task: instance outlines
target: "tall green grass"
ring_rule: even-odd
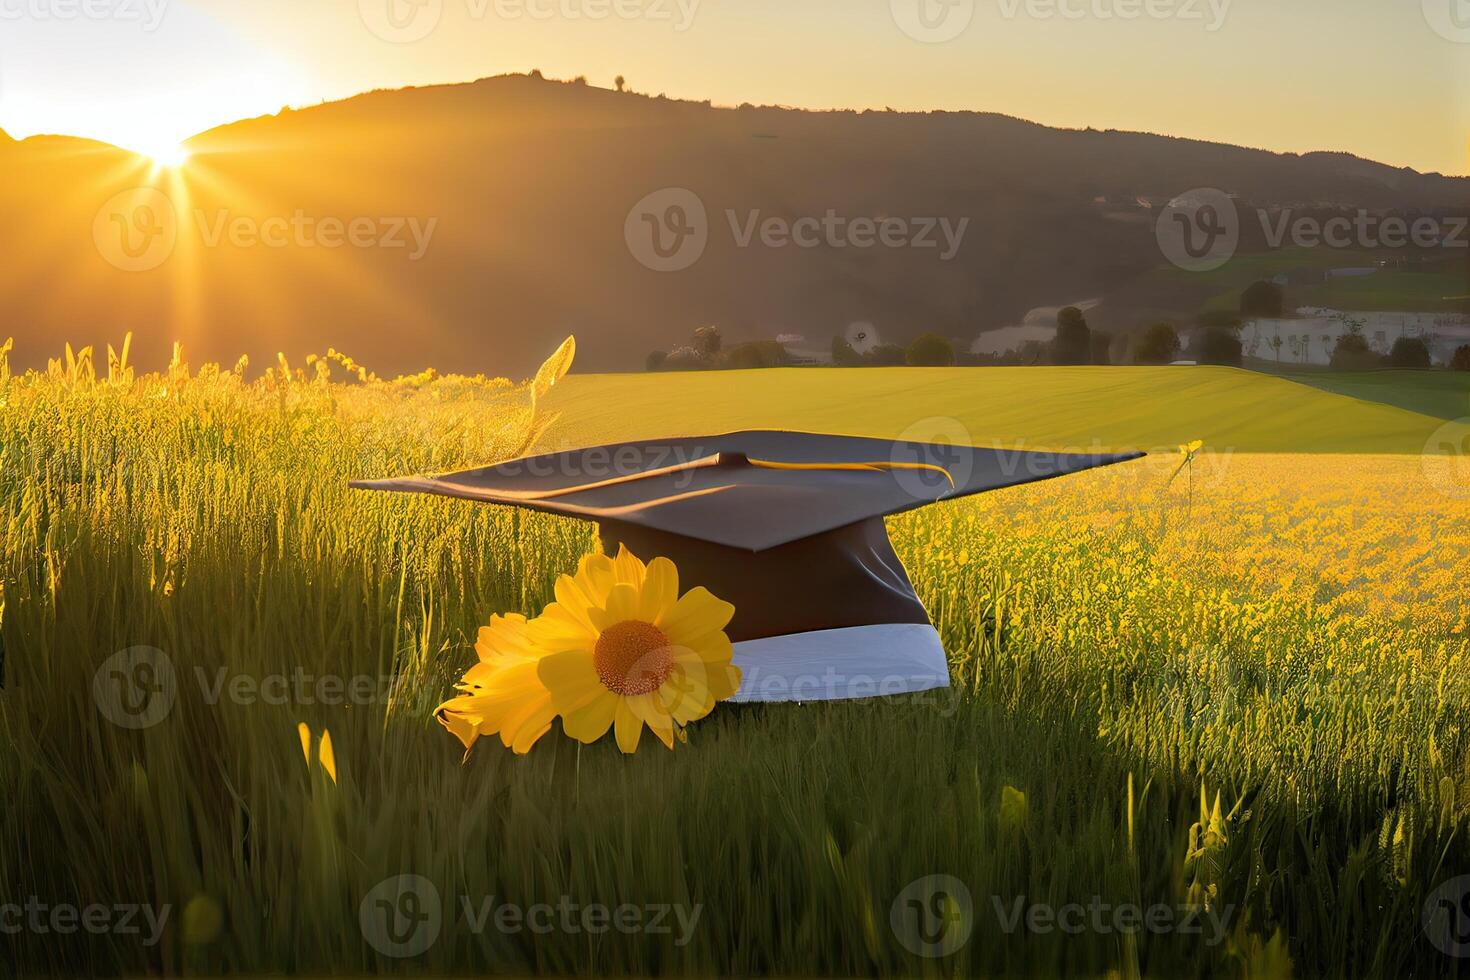
[[[1154,519],[1005,533],[978,520],[972,505],[943,506],[893,522],[895,541],[953,656],[955,691],[882,703],[720,707],[672,754],[651,743],[627,759],[608,743],[579,748],[555,732],[522,759],[484,741],[467,761],[430,715],[472,657],[472,636],[494,611],[538,612],[593,539],[586,525],[453,501],[350,493],[348,478],[451,468],[516,453],[536,427],[523,387],[461,378],[345,386],[288,375],[249,385],[228,372],[91,384],[59,373],[0,381],[0,577],[5,680],[0,716],[0,902],[167,904],[173,912],[158,946],[120,935],[6,934],[1,962],[20,975],[284,973],[880,974],[1049,976],[1450,975],[1462,967],[1422,935],[1420,912],[1434,886],[1469,869],[1465,640],[1337,621],[1287,596],[1255,608],[1173,575],[1157,555]],[[1019,898],[1053,904],[1206,902],[1231,915],[1226,936],[1005,931],[995,909]],[[701,912],[689,943],[661,934],[473,931],[458,902],[676,904]],[[359,904],[381,880],[409,872],[429,878],[446,905],[442,932],[428,951],[403,961],[382,955],[363,937]],[[179,676],[176,703],[158,725],[130,731],[107,720],[94,696],[94,674],[115,652],[141,644],[164,651]],[[940,873],[964,881],[973,898],[973,935],[947,958],[916,957],[889,925],[893,902],[911,881]],[[281,672],[383,679],[373,704],[210,702],[197,679],[220,670],[258,680]],[[333,739],[337,779],[303,758],[297,723]]]

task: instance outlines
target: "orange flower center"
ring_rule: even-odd
[[[624,621],[605,629],[597,641],[594,653],[594,665],[602,685],[614,694],[632,697],[657,691],[673,671],[673,653],[669,640],[663,632],[651,624],[639,621]]]

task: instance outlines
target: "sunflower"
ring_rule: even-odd
[[[518,614],[492,616],[490,625],[480,629],[476,649],[481,661],[470,669],[456,687],[462,694],[436,708],[436,718],[465,745],[467,753],[481,735],[499,735],[505,746],[522,755],[549,729],[556,713],[547,690],[538,677],[537,666],[544,653],[536,641],[535,623]]]
[[[622,752],[635,752],[644,724],[670,749],[682,727],[707,715],[718,701],[731,697],[739,687],[741,674],[731,662],[732,645],[724,630],[734,614],[734,607],[699,586],[680,597],[677,567],[666,558],[656,558],[646,565],[624,547],[617,556],[591,555],[584,558],[575,576],[562,576],[555,585],[556,599],[536,621],[535,639],[546,654],[535,668],[568,735],[584,743],[594,742],[613,727]]]

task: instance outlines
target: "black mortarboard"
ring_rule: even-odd
[[[428,493],[514,506],[596,521],[609,554],[623,544],[644,561],[666,556],[679,568],[681,590],[701,585],[736,607],[728,632],[747,676],[740,693],[751,701],[823,699],[895,692],[853,688],[853,667],[866,679],[910,691],[948,685],[941,646],[892,546],[881,518],[945,500],[1060,476],[1136,458],[1142,455],[1045,453],[781,431],[748,431],[722,435],[633,442],[536,456],[448,475],[354,482],[357,488]],[[817,672],[828,678],[806,692],[789,689],[794,678]],[[928,674],[945,670],[930,683],[914,675],[915,663]],[[771,684],[763,694],[750,660]],[[924,631],[922,656],[915,647],[916,630]]]

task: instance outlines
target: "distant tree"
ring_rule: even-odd
[[[718,328],[712,325],[699,327],[694,333],[694,348],[706,358],[715,358],[720,352],[722,344],[722,339]]]
[[[587,77],[584,75],[578,75],[573,79],[572,84],[580,86],[587,86]]]
[[[839,335],[833,338],[831,347],[832,357],[834,365],[842,367],[852,367],[860,365],[862,361],[861,357],[844,337]]]
[[[664,370],[675,370],[679,371],[702,370],[708,369],[714,366],[714,362],[699,350],[691,346],[685,345],[676,348],[668,354],[662,365]]]
[[[879,344],[866,355],[865,362],[871,366],[902,366],[906,364],[907,352],[905,348],[895,344]]]
[[[1278,318],[1282,316],[1285,306],[1284,290],[1278,285],[1265,279],[1252,284],[1243,291],[1240,301],[1240,314],[1244,317],[1259,317]]]
[[[1205,328],[1196,337],[1192,349],[1196,354],[1195,359],[1201,363],[1232,366],[1240,366],[1242,362],[1242,344],[1235,331],[1228,328],[1214,326]]]
[[[1090,338],[1091,346],[1091,363],[1095,365],[1106,365],[1111,364],[1111,350],[1112,336],[1106,332],[1098,331],[1093,331]]]
[[[906,352],[905,363],[910,366],[931,366],[946,367],[955,365],[956,357],[954,347],[948,340],[933,333],[925,333],[913,341]]]
[[[540,80],[543,76],[542,72],[538,69],[532,69],[528,74],[529,78]]]
[[[623,75],[619,74],[614,81],[616,89],[620,93],[625,91],[626,85],[626,80]]]
[[[1272,335],[1268,343],[1274,352],[1279,365],[1281,362],[1281,357],[1284,344],[1284,340],[1279,333]]]
[[[1024,341],[1014,352],[1015,362],[1024,366],[1034,366],[1053,360],[1052,349],[1052,344],[1044,341],[1032,339]]]
[[[1090,363],[1091,358],[1091,333],[1080,308],[1068,306],[1059,311],[1056,339],[1053,348],[1053,362],[1060,365],[1077,365]]]
[[[738,345],[727,350],[724,357],[725,366],[739,370],[756,369],[776,367],[788,363],[789,357],[783,345],[774,341],[757,341]]]
[[[1331,367],[1338,370],[1358,371],[1371,369],[1381,366],[1382,358],[1372,350],[1365,337],[1357,330],[1350,330],[1338,338],[1330,358]]]
[[[1431,365],[1431,359],[1428,347],[1424,340],[1418,337],[1400,337],[1394,342],[1388,357],[1389,365],[1394,368],[1415,369],[1428,369]]]
[[[1231,310],[1208,310],[1199,314],[1197,318],[1198,324],[1203,327],[1218,327],[1230,330],[1237,330],[1242,324],[1242,319],[1239,313]]]
[[[1456,349],[1450,362],[1450,369],[1456,371],[1470,371],[1470,345],[1462,345]]]
[[[1137,347],[1134,356],[1135,362],[1141,364],[1168,364],[1178,359],[1180,348],[1180,340],[1176,329],[1171,323],[1159,322],[1148,327]]]
[[[659,350],[655,350],[648,354],[646,360],[646,370],[653,372],[662,370],[669,356],[667,352]]]

